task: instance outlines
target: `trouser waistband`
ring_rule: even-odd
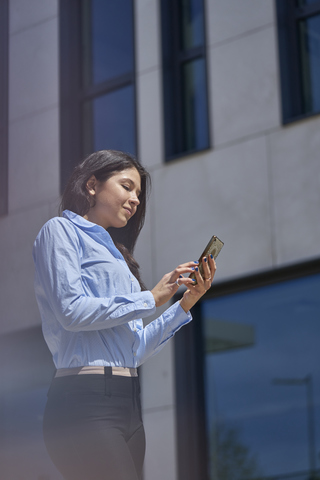
[[[132,368],[112,366],[105,367],[101,366],[81,366],[83,367],[65,368],[61,368],[56,371],[55,378],[67,376],[72,375],[93,374],[112,375],[128,377],[138,377],[137,368]]]

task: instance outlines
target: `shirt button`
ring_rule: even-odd
[[[143,307],[145,307],[149,306],[148,305],[145,301],[143,305],[145,306]]]
[[[134,328],[134,332],[137,332],[137,328]]]
[[[133,276],[132,278],[131,276],[131,282],[135,281],[134,280]]]
[[[136,352],[134,352],[133,355],[136,356]]]

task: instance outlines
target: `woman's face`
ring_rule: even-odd
[[[133,167],[116,173],[106,181],[102,182],[98,181],[94,175],[87,181],[87,190],[93,199],[93,205],[84,217],[88,220],[101,226],[106,229],[110,227],[120,228],[125,226],[130,218],[134,215],[140,202],[138,198],[141,191],[141,180],[139,172]]]

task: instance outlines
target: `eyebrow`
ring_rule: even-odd
[[[124,177],[126,178],[124,180],[128,181],[133,187],[135,187],[135,183],[128,177]],[[138,197],[141,193],[141,190],[139,189],[137,189],[137,191]]]

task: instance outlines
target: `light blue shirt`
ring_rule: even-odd
[[[192,319],[191,314],[185,312],[177,301],[158,318],[144,327],[142,320],[154,313],[156,309],[153,294],[149,291],[141,292],[140,285],[129,269],[122,255],[115,246],[108,232],[103,228],[66,209],[61,217],[52,218],[43,226],[34,243],[33,254],[35,265],[35,292],[41,316],[44,337],[52,354],[56,368],[66,368],[90,365],[109,366],[137,367],[147,359],[159,351],[177,330]]]

